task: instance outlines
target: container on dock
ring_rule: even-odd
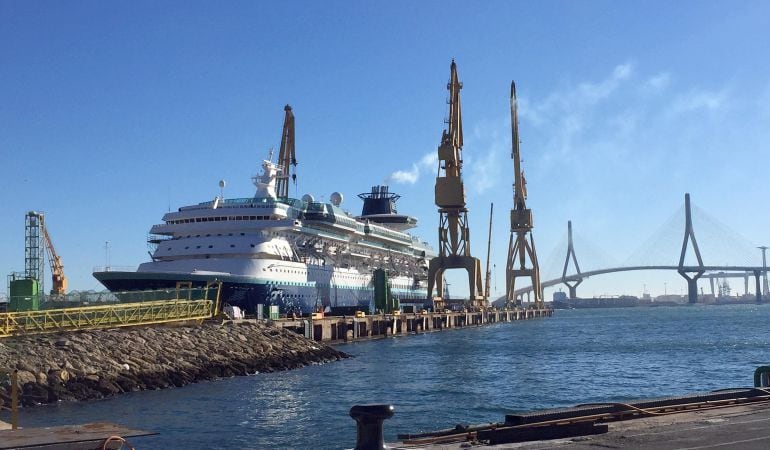
[[[13,312],[20,311],[36,311],[40,309],[40,299],[41,295],[39,281],[31,278],[26,278],[22,279],[17,279],[10,281],[9,298],[8,310]]]

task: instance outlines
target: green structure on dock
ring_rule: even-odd
[[[375,310],[385,313],[390,313],[401,308],[398,299],[393,298],[388,280],[387,273],[384,269],[377,269],[373,271],[374,295],[374,300]]]
[[[17,312],[20,311],[36,311],[40,309],[41,292],[38,280],[30,278],[24,278],[16,279],[12,274],[9,278],[9,311]]]

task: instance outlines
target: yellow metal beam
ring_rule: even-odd
[[[178,321],[210,319],[215,313],[215,302],[211,300],[178,300],[149,301],[144,302],[33,311],[2,313],[0,317],[0,338],[26,334],[35,334],[92,329],[121,327],[164,323]]]

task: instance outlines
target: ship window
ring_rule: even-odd
[[[229,233],[228,236],[233,236],[233,233]]]
[[[255,248],[255,244],[250,244],[251,248]]]
[[[209,234],[204,235],[207,237],[208,237],[212,236]]]
[[[199,249],[202,247],[199,245],[195,247],[198,249]]]
[[[213,245],[209,245],[208,248],[213,248]]]
[[[245,236],[245,233],[240,233],[241,236]]]
[[[218,233],[217,236],[222,236],[221,233]]]
[[[236,246],[233,244],[231,244],[230,247],[233,248]]]
[[[171,247],[169,247],[166,249],[170,251],[171,249]]]
[[[251,221],[252,220],[256,220],[256,217],[258,216],[250,216]]]
[[[189,249],[189,246],[186,246],[185,248],[186,250]]]
[[[196,238],[200,238],[200,235],[196,235]]]

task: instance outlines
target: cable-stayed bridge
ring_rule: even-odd
[[[744,278],[745,292],[749,291],[749,278],[753,277],[757,301],[761,302],[763,297],[769,294],[765,253],[766,247],[756,247],[747,240],[699,208],[691,206],[689,194],[685,194],[684,204],[669,220],[622,263],[617,262],[595,246],[584,240],[579,240],[580,245],[575,245],[571,221],[568,225],[567,237],[557,246],[556,253],[548,257],[543,267],[542,288],[565,285],[571,298],[577,298],[577,288],[586,279],[606,274],[637,271],[675,271],[685,279],[690,304],[698,302],[698,279],[709,279],[711,295],[715,294],[714,279]],[[576,248],[589,255],[591,266],[588,270],[581,270]],[[524,286],[514,291],[517,297],[523,299],[532,293],[532,286]],[[727,261],[723,264],[705,263],[701,248],[708,257],[707,261]],[[762,249],[762,264],[756,264],[758,248]],[[696,236],[694,222],[697,226],[699,240]]]

